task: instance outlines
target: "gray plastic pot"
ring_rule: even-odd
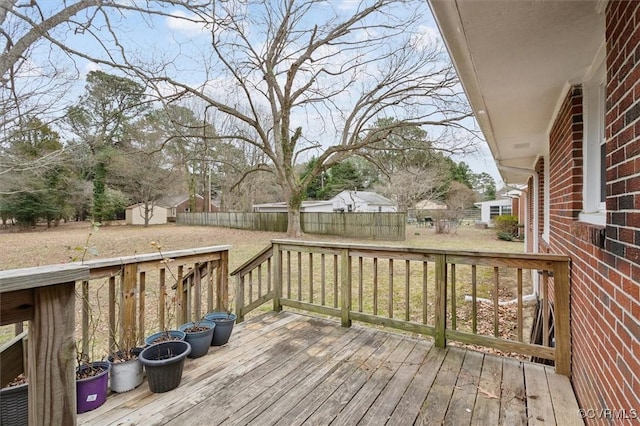
[[[214,330],[213,337],[211,343],[212,346],[220,346],[226,344],[231,336],[234,324],[236,320],[236,315],[232,313],[222,312],[212,312],[205,315],[205,320],[215,322],[216,326]]]
[[[185,341],[191,345],[191,352],[188,356],[191,358],[198,358],[208,353],[216,326],[215,322],[205,320],[206,321],[184,323],[178,329],[185,332]],[[192,332],[187,329],[196,326],[205,327],[207,330]]]

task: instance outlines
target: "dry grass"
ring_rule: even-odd
[[[94,233],[89,223],[68,223],[55,228],[38,227],[27,232],[17,232],[13,229],[0,230],[0,264],[3,269],[11,269],[70,262],[82,258],[85,246],[92,248],[83,256],[87,259],[115,257],[154,252],[151,242],[156,242],[163,247],[163,251],[218,245],[231,245],[229,260],[231,271],[249,259],[276,238],[287,238],[281,233],[257,232],[219,228],[164,225],[145,228],[116,224],[102,227]],[[522,252],[522,244],[497,240],[494,230],[476,229],[472,227],[462,227],[450,234],[436,234],[433,229],[416,227],[407,225],[407,241],[391,242],[364,240],[357,241],[334,237],[312,235],[304,236],[304,240],[339,242],[343,241],[373,244],[384,246],[402,246],[444,249],[507,252]],[[0,327],[0,343],[7,340],[13,333],[13,327]],[[106,334],[106,328],[99,325],[96,334]],[[100,286],[95,286],[92,298],[100,298],[97,294]],[[412,300],[412,304],[421,304],[419,300]],[[386,302],[382,298],[380,302],[383,307]]]

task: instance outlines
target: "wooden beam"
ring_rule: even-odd
[[[76,425],[76,403],[75,376],[76,354],[74,337],[75,321],[75,281],[35,289],[35,306],[34,317],[29,324],[28,350],[29,354],[28,366],[29,388],[29,424],[37,426],[54,425]]]
[[[340,295],[341,301],[341,322],[343,327],[350,327],[351,325],[350,313],[351,307],[351,260],[348,248],[341,251],[341,291]]]

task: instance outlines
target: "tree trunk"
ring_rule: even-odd
[[[288,219],[287,236],[296,238],[301,237],[303,233],[301,228],[300,215],[301,198],[296,196],[291,196],[288,205]]]

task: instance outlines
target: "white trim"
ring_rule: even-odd
[[[549,125],[546,130],[547,137],[550,135],[560,110],[564,104],[565,99],[568,94],[573,86],[570,82],[565,82],[565,83],[556,102],[553,112],[551,116],[551,120],[549,121]],[[547,139],[547,153],[548,151],[548,138]],[[537,164],[537,158],[536,161]]]
[[[601,14],[605,12],[606,11],[606,7],[609,1],[610,0],[597,0],[595,9],[596,11],[596,13]]]
[[[591,66],[583,85],[583,115],[584,119],[583,140],[583,185],[582,198],[583,210],[579,216],[579,220],[601,226],[606,225],[606,203],[601,202],[601,186],[603,177],[601,175],[601,146],[603,142],[605,128],[606,100],[606,93],[602,93],[603,87],[606,83],[605,47],[604,43],[600,48]]]
[[[550,178],[549,155],[548,153],[543,157],[544,165],[543,190],[543,230],[542,237],[545,242],[549,243],[550,229],[550,206],[549,208],[550,200]]]

